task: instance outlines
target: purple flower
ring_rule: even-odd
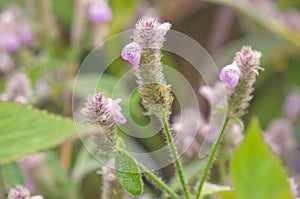
[[[296,91],[289,93],[285,100],[283,107],[283,112],[285,116],[292,119],[296,118],[299,114],[300,110],[300,93],[299,91]]]
[[[222,69],[219,75],[220,80],[227,83],[229,85],[230,89],[234,89],[238,84],[241,73],[241,71],[239,67],[235,64],[234,63],[229,65],[228,65],[223,68]]]
[[[24,24],[20,26],[18,31],[20,39],[24,45],[30,46],[33,42],[33,34],[31,29],[28,24]]]
[[[116,122],[123,124],[127,122],[126,118],[125,118],[121,112],[121,106],[118,104],[122,101],[121,100],[120,98],[114,99],[109,98],[107,99],[109,103],[108,105],[110,106],[115,123]]]
[[[111,9],[107,3],[102,0],[93,0],[90,4],[88,8],[88,12],[90,21],[94,24],[105,23],[111,21],[112,17],[112,13]]]
[[[0,44],[1,46],[6,52],[11,53],[15,52],[16,51],[20,48],[20,41],[17,35],[13,32],[1,32],[0,35]]]
[[[132,42],[124,46],[121,53],[123,59],[129,61],[135,68],[139,65],[141,57],[141,52],[142,50],[139,44],[135,42]]]
[[[119,104],[120,100],[122,99],[117,99],[105,98],[102,92],[97,92],[93,95],[90,95],[87,100],[85,106],[82,111],[83,113],[86,117],[88,122],[94,124],[98,124],[103,125],[110,126],[118,122],[122,124],[123,124],[127,121],[121,112],[121,108]]]
[[[276,153],[280,155],[288,155],[289,153],[296,145],[295,139],[293,135],[294,134],[294,130],[292,124],[289,120],[283,118],[279,118],[272,121],[269,125],[266,132],[265,136],[266,142],[270,145],[272,150]]]

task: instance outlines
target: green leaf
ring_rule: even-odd
[[[264,141],[258,121],[255,119],[252,120],[248,129],[244,140],[235,152],[230,165],[230,174],[235,192],[237,198],[242,199],[291,199],[293,198],[288,181],[288,176],[282,164],[277,156],[273,153],[268,145]]]
[[[116,175],[120,183],[125,190],[129,193],[135,196],[141,195],[143,191],[143,184],[140,172],[139,171],[138,167],[134,159],[133,159],[128,155],[124,152],[120,151],[116,153],[115,164]]]
[[[137,5],[140,0],[130,0],[132,1],[124,0],[110,0],[110,4],[112,9],[113,15],[113,19],[110,25],[111,34],[113,34],[119,31],[125,27],[128,23],[134,14],[135,13],[134,11]]]
[[[201,196],[212,195],[216,195],[222,198],[223,199],[235,199],[234,193],[231,188],[227,186],[223,186],[209,183],[204,183],[203,190],[201,194]]]
[[[25,185],[25,178],[22,170],[19,164],[15,163],[11,163],[9,164],[3,165],[1,169],[1,174],[3,181],[4,179],[5,184],[9,186],[9,187],[13,187],[17,185]]]
[[[0,149],[0,164],[8,163],[26,155],[42,150],[45,150],[58,145],[67,139],[76,136],[76,129],[73,121],[53,114],[26,106],[22,106],[14,103],[0,103]]]

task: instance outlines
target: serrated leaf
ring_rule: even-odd
[[[19,164],[15,163],[11,163],[2,166],[1,171],[2,180],[4,180],[5,184],[9,186],[9,187],[13,187],[17,185],[25,185],[25,178],[22,170]]]
[[[235,152],[230,165],[230,174],[235,192],[237,198],[242,199],[291,199],[293,198],[288,181],[288,176],[282,164],[277,156],[273,153],[268,145],[264,141],[258,121],[255,118],[250,124],[244,140]]]
[[[116,153],[115,164],[116,175],[120,183],[125,190],[129,193],[135,196],[141,195],[143,191],[143,184],[141,176],[141,173],[140,173],[137,165],[134,159],[133,159],[128,155],[124,152],[120,151]]]
[[[76,129],[73,121],[69,119],[56,115],[48,113],[45,111],[41,111],[28,106],[23,106],[13,103],[0,103],[0,149],[0,164],[8,163],[26,155],[39,151],[48,149],[58,145],[67,139],[76,136]]]

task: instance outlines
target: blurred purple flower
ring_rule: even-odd
[[[48,83],[49,82],[47,82],[43,80],[38,80],[38,82],[36,84],[35,89],[38,94],[43,97],[48,96],[50,92],[51,89]]]
[[[211,110],[212,112],[216,108],[221,105],[225,102],[225,95],[226,91],[224,83],[220,82],[216,82],[212,87],[210,86],[201,86],[199,89],[199,93],[209,102]]]
[[[215,141],[218,136],[220,128],[218,125],[210,123],[207,123],[203,125],[200,132],[199,132],[202,138],[203,137],[207,142],[211,143],[215,142]]]
[[[93,24],[106,23],[110,21],[111,21],[112,17],[112,13],[111,9],[107,3],[105,1],[101,0],[92,0],[89,5],[88,10],[89,18],[90,20]]]
[[[34,169],[39,166],[41,165],[44,160],[44,154],[42,153],[35,153],[37,154],[33,154],[25,157],[20,160],[20,163],[25,170],[27,171],[33,169]]]
[[[25,184],[29,191],[32,192],[35,190],[35,184],[31,178],[30,176],[26,175],[25,176]]]
[[[290,121],[286,119],[276,119],[269,125],[265,134],[265,139],[268,144],[269,144],[273,151],[279,155],[285,155],[289,153],[296,145],[295,140],[293,136],[293,127]]]
[[[27,45],[27,46],[32,44],[33,40],[33,34],[31,28],[28,23],[25,16],[22,15],[21,10],[16,7],[17,8],[8,9],[4,10],[0,15],[0,47],[9,53],[12,53],[20,49],[20,48],[22,44]]]
[[[7,84],[5,92],[2,94],[1,99],[3,101],[14,101],[18,102],[22,104],[26,104],[28,100],[28,98],[31,94],[31,85],[30,81],[26,75],[22,73],[18,72],[12,76]]]
[[[6,52],[11,53],[15,52],[16,51],[20,48],[20,41],[17,34],[13,32],[1,32],[0,35],[0,45]]]
[[[220,80],[228,84],[230,88],[230,89],[234,89],[238,84],[241,73],[241,71],[239,67],[235,64],[234,63],[229,65],[228,65],[223,68],[222,69],[219,75]]]
[[[10,72],[14,67],[14,63],[12,58],[8,53],[4,52],[0,52],[0,73],[6,74]]]
[[[20,25],[18,31],[20,39],[24,45],[25,44],[26,46],[30,46],[33,42],[33,33],[31,29],[27,23],[23,23],[25,24]]]
[[[283,114],[287,117],[291,119],[294,119],[299,115],[300,111],[300,92],[298,91],[292,91],[292,92],[288,94],[285,100],[283,107]]]
[[[134,42],[132,42],[124,46],[121,53],[123,59],[129,61],[135,68],[138,67],[139,63],[140,63],[141,55],[142,48],[141,47],[138,43]]]

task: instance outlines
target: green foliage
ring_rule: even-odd
[[[244,140],[235,152],[230,164],[230,174],[233,184],[235,192],[237,198],[242,199],[292,199],[293,197],[290,190],[287,173],[279,159],[271,150],[269,146],[265,143],[259,125],[258,120],[254,119],[250,124]]]
[[[128,155],[124,152],[120,151],[116,153],[115,164],[116,175],[120,183],[127,192],[135,196],[141,195],[143,191],[143,184],[141,176],[141,174],[134,159],[133,159]]]
[[[41,150],[46,150],[59,144],[68,139],[76,136],[76,131],[74,123],[71,120],[26,106],[22,106],[14,103],[0,103],[0,138],[0,164],[7,163],[16,160],[21,157]]]
[[[134,12],[133,12],[136,7],[136,6],[139,1],[140,0],[130,0],[132,1],[124,0],[110,0],[110,3],[114,17],[114,18],[111,24],[111,33],[115,33],[121,29],[124,28],[127,23],[131,18],[133,16]]]
[[[8,187],[13,187],[17,185],[25,185],[25,178],[23,174],[23,172],[19,164],[15,163],[12,163],[4,165],[1,168],[1,177],[5,184],[6,185],[10,186]]]

